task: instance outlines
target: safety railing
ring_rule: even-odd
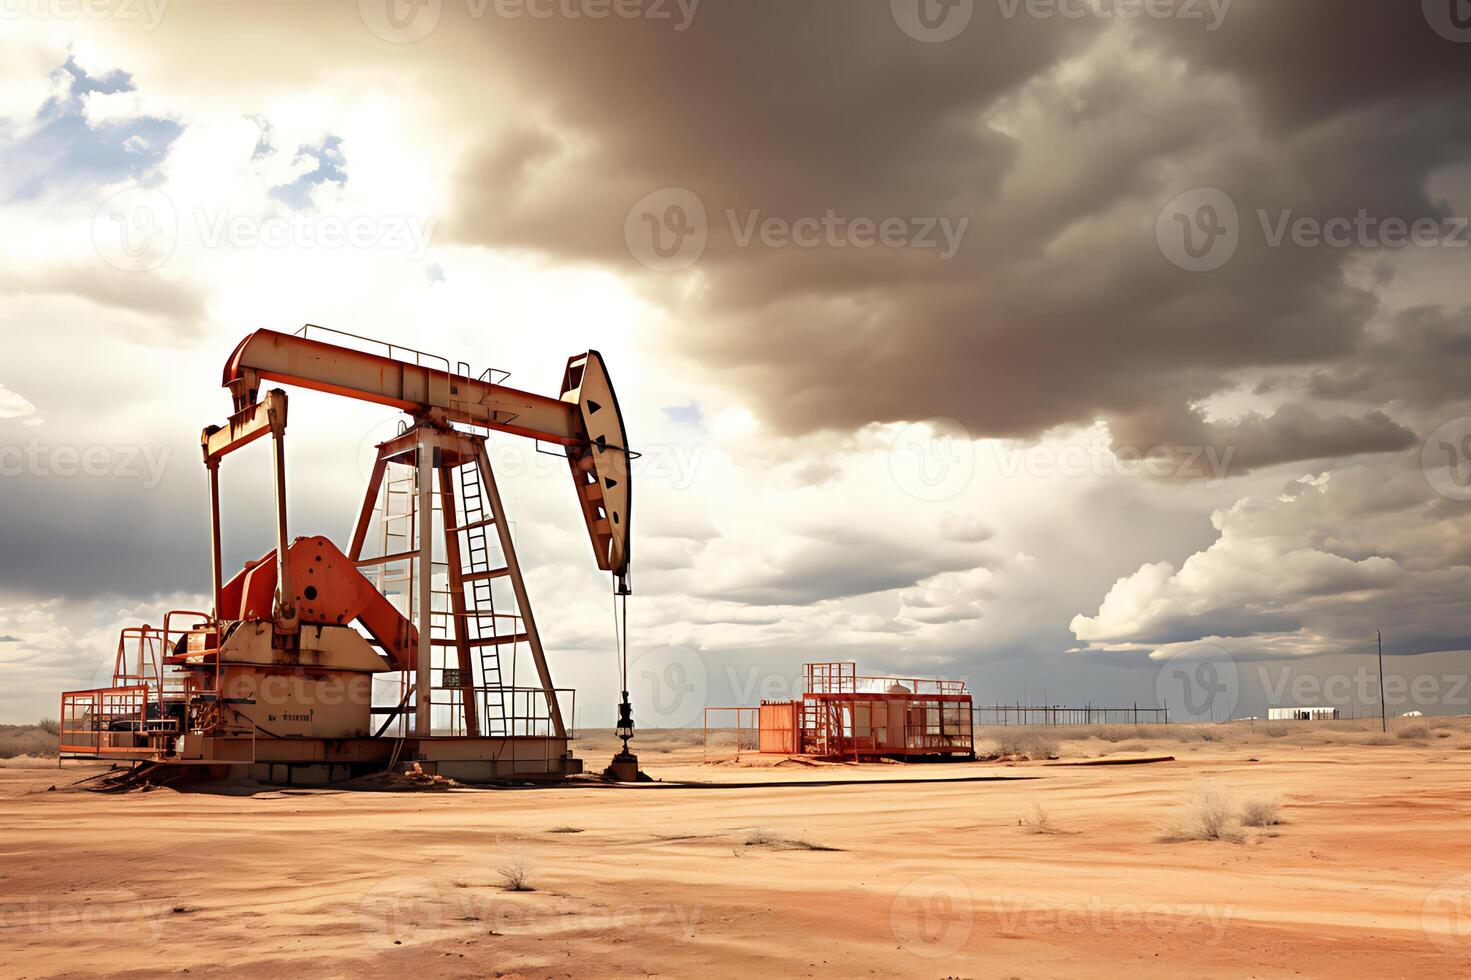
[[[442,364],[444,373],[448,376],[452,374],[451,362],[443,356],[425,352],[373,338],[315,324],[305,324],[294,334],[304,339],[312,339],[312,333],[323,333],[380,349],[362,352],[376,354],[381,350],[390,360],[397,360],[423,367],[427,360]],[[353,344],[339,344],[350,349],[362,349]]]
[[[804,665],[805,691],[810,694],[821,695],[905,693],[927,695],[961,695],[966,693],[965,681],[924,678],[904,677],[896,675],[859,675],[856,670],[856,662],[833,662],[829,663],[809,663]]]
[[[166,750],[166,741],[177,734],[177,723],[173,718],[150,717],[149,708],[150,689],[143,684],[120,687],[63,693],[60,724],[59,752],[62,757],[151,754],[162,755]]]
[[[547,692],[541,687],[465,686],[451,682],[458,680],[453,674],[454,668],[434,668],[435,686],[431,694],[432,736],[464,737],[470,735],[464,708],[466,695],[474,698],[480,720],[490,717],[493,709],[497,723],[501,722],[504,707],[504,730],[494,733],[499,737],[555,737],[555,732]],[[558,688],[553,690],[564,721],[576,718],[576,690],[568,688]],[[413,735],[413,705],[406,706],[409,733]],[[576,732],[568,725],[567,738],[576,738]]]
[[[711,706],[704,709],[703,759],[708,762],[720,758],[739,758],[743,752],[749,753],[760,751],[760,709],[751,707],[731,707]]]

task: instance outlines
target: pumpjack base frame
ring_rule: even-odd
[[[428,739],[383,737],[331,740],[304,738],[256,739],[253,754],[235,738],[200,738],[189,758],[164,755],[149,749],[109,751],[105,756],[69,754],[67,760],[131,761],[210,770],[210,779],[245,780],[266,784],[300,786],[325,785],[389,769],[402,770],[417,763],[423,771],[470,784],[556,782],[583,773],[583,762],[572,754],[569,739],[543,736],[453,736]]]

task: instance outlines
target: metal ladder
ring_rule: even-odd
[[[459,468],[459,503],[464,517],[456,532],[465,535],[461,548],[463,581],[469,586],[465,599],[468,639],[480,658],[480,686],[483,690],[481,719],[484,735],[510,735],[510,719],[514,714],[514,705],[509,705],[499,647],[507,643],[511,645],[511,662],[513,675],[519,644],[518,635],[520,615],[495,610],[493,580],[509,573],[508,567],[491,565],[491,551],[487,530],[500,518],[490,512],[478,466],[473,462]],[[510,621],[510,634],[503,633],[498,626],[502,620]]]
[[[408,553],[415,548],[416,522],[416,504],[418,497],[418,475],[416,467],[390,467],[384,483],[380,517],[380,556]],[[392,594],[397,593],[402,596],[402,613],[413,622],[418,595],[415,586],[417,562],[411,558],[397,562],[380,564],[374,568],[374,582],[379,592],[392,601]],[[396,727],[401,736],[413,735],[414,713],[410,710],[399,715]],[[399,697],[405,699],[410,682],[406,677]],[[396,471],[404,474],[395,477]]]

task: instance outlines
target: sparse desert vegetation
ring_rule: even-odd
[[[53,721],[48,720],[36,725],[0,725],[0,760],[27,756],[46,758],[55,758],[58,753],[58,740],[59,726]]]
[[[508,891],[521,892],[535,891],[530,882],[530,870],[528,866],[522,859],[514,858],[506,861],[499,867],[498,872],[503,882],[503,888]]]
[[[1239,822],[1232,803],[1223,792],[1216,790],[1202,790],[1197,792],[1175,823],[1161,832],[1160,839],[1165,842],[1216,841],[1240,842],[1244,837],[1238,828]]]
[[[78,764],[0,765],[0,800],[13,857],[0,863],[6,895],[48,902],[59,881],[86,881],[103,870],[128,878],[125,908],[201,910],[151,942],[138,970],[161,958],[197,977],[228,956],[244,976],[278,975],[285,970],[424,977],[464,975],[472,955],[511,975],[686,975],[691,949],[716,948],[742,973],[908,976],[942,971],[914,952],[919,930],[972,899],[971,933],[943,972],[974,976],[1013,976],[1020,956],[1041,976],[1092,975],[1080,965],[1142,955],[1161,975],[1199,973],[1203,947],[1176,930],[1003,930],[986,896],[1006,895],[1023,923],[1051,908],[1112,912],[1154,903],[1158,921],[1182,922],[1202,905],[1231,912],[1224,941],[1208,949],[1212,976],[1261,976],[1262,948],[1290,941],[1296,957],[1354,975],[1443,976],[1463,966],[1464,948],[1447,953],[1420,932],[1426,899],[1463,858],[1460,808],[1435,802],[1460,798],[1471,719],[1405,719],[1383,735],[1376,717],[1336,722],[982,730],[986,750],[1002,735],[1038,737],[1067,762],[1173,756],[1175,761],[1146,765],[1059,766],[1040,761],[898,765],[743,756],[741,765],[705,764],[702,732],[640,730],[633,746],[654,779],[699,782],[701,789],[577,787],[506,792],[451,787],[431,795],[370,790],[264,791],[248,797],[160,788],[137,798],[97,797],[74,784],[100,769]],[[100,975],[119,968],[116,932],[69,930],[61,951],[54,935],[21,928],[0,945],[0,975]],[[272,861],[202,866],[185,860],[166,875],[136,875],[139,852],[158,845],[161,819],[188,840],[203,833],[233,854],[272,854]],[[618,747],[611,730],[582,731],[576,752],[595,773]],[[292,896],[247,920],[219,913],[249,889]],[[816,949],[803,908],[841,908],[823,920],[829,942]],[[1450,739],[1398,739],[1399,725],[1419,724]],[[339,937],[328,959],[309,951],[310,936]],[[382,932],[423,913],[432,929]],[[326,862],[334,868],[330,882],[301,874]],[[1262,884],[1290,880],[1291,892]],[[429,835],[404,834],[417,821]]]
[[[839,849],[800,838],[783,835],[764,828],[755,828],[746,835],[743,844],[747,847],[766,848],[778,850],[817,851],[831,852]]]
[[[1045,730],[1029,728],[1018,728],[1007,730],[995,737],[995,755],[1002,757],[1023,758],[1030,760],[1045,760],[1057,757],[1059,748],[1057,739]]]
[[[1257,828],[1280,825],[1283,821],[1281,815],[1281,801],[1276,798],[1257,798],[1248,801],[1243,807],[1241,821],[1244,826]]]
[[[1034,803],[1031,815],[1020,819],[1019,823],[1025,832],[1037,835],[1055,835],[1064,832],[1054,825],[1049,816],[1040,803]]]

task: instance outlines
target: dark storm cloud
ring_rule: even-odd
[[[741,389],[776,428],[791,433],[938,416],[956,417],[978,435],[1030,436],[1062,423],[1118,418],[1139,445],[1156,445],[1183,428],[1221,448],[1236,442],[1248,467],[1403,448],[1411,435],[1388,415],[1297,406],[1220,431],[1198,425],[1189,406],[1229,386],[1232,374],[1263,368],[1331,369],[1361,356],[1379,299],[1344,276],[1355,250],[1273,247],[1258,228],[1258,212],[1330,217],[1363,209],[1411,220],[1444,212],[1424,191],[1427,174],[1467,156],[1471,125],[1464,111],[1471,59],[1428,27],[1418,5],[1238,0],[1219,32],[1186,22],[1008,19],[983,2],[963,35],[945,44],[921,44],[898,30],[886,4],[755,2],[704,5],[686,33],[645,21],[472,24],[525,108],[517,123],[493,127],[462,167],[455,231],[463,240],[612,264],[640,276],[683,325],[675,341],[710,372]],[[624,243],[625,220],[636,201],[662,188],[688,188],[709,217],[699,291],[682,290],[680,276],[644,271]],[[1243,238],[1235,258],[1214,272],[1186,273],[1163,258],[1154,220],[1178,192],[1218,186],[1240,206]],[[823,218],[969,221],[953,260],[938,249],[775,245],[743,234],[764,219]]]
[[[1393,333],[1372,337],[1354,356],[1330,368],[1314,372],[1309,379],[1308,390],[1317,397],[1328,399],[1367,399],[1404,402],[1414,408],[1431,409],[1465,400],[1468,396],[1466,380],[1471,374],[1471,307],[1453,315],[1438,307],[1422,307],[1406,311],[1395,318]]]
[[[1263,467],[1305,459],[1344,458],[1363,454],[1395,452],[1417,444],[1416,434],[1379,411],[1371,411],[1361,416],[1323,415],[1306,406],[1289,402],[1269,416],[1252,413],[1228,423],[1209,423],[1195,410],[1185,405],[1124,417],[1114,426],[1114,445],[1132,447],[1137,451],[1162,444],[1191,449],[1176,454],[1180,464],[1178,472],[1195,477],[1239,476]],[[1194,469],[1188,469],[1188,454],[1197,452],[1196,447],[1210,447],[1219,452],[1209,464],[1196,456]]]

